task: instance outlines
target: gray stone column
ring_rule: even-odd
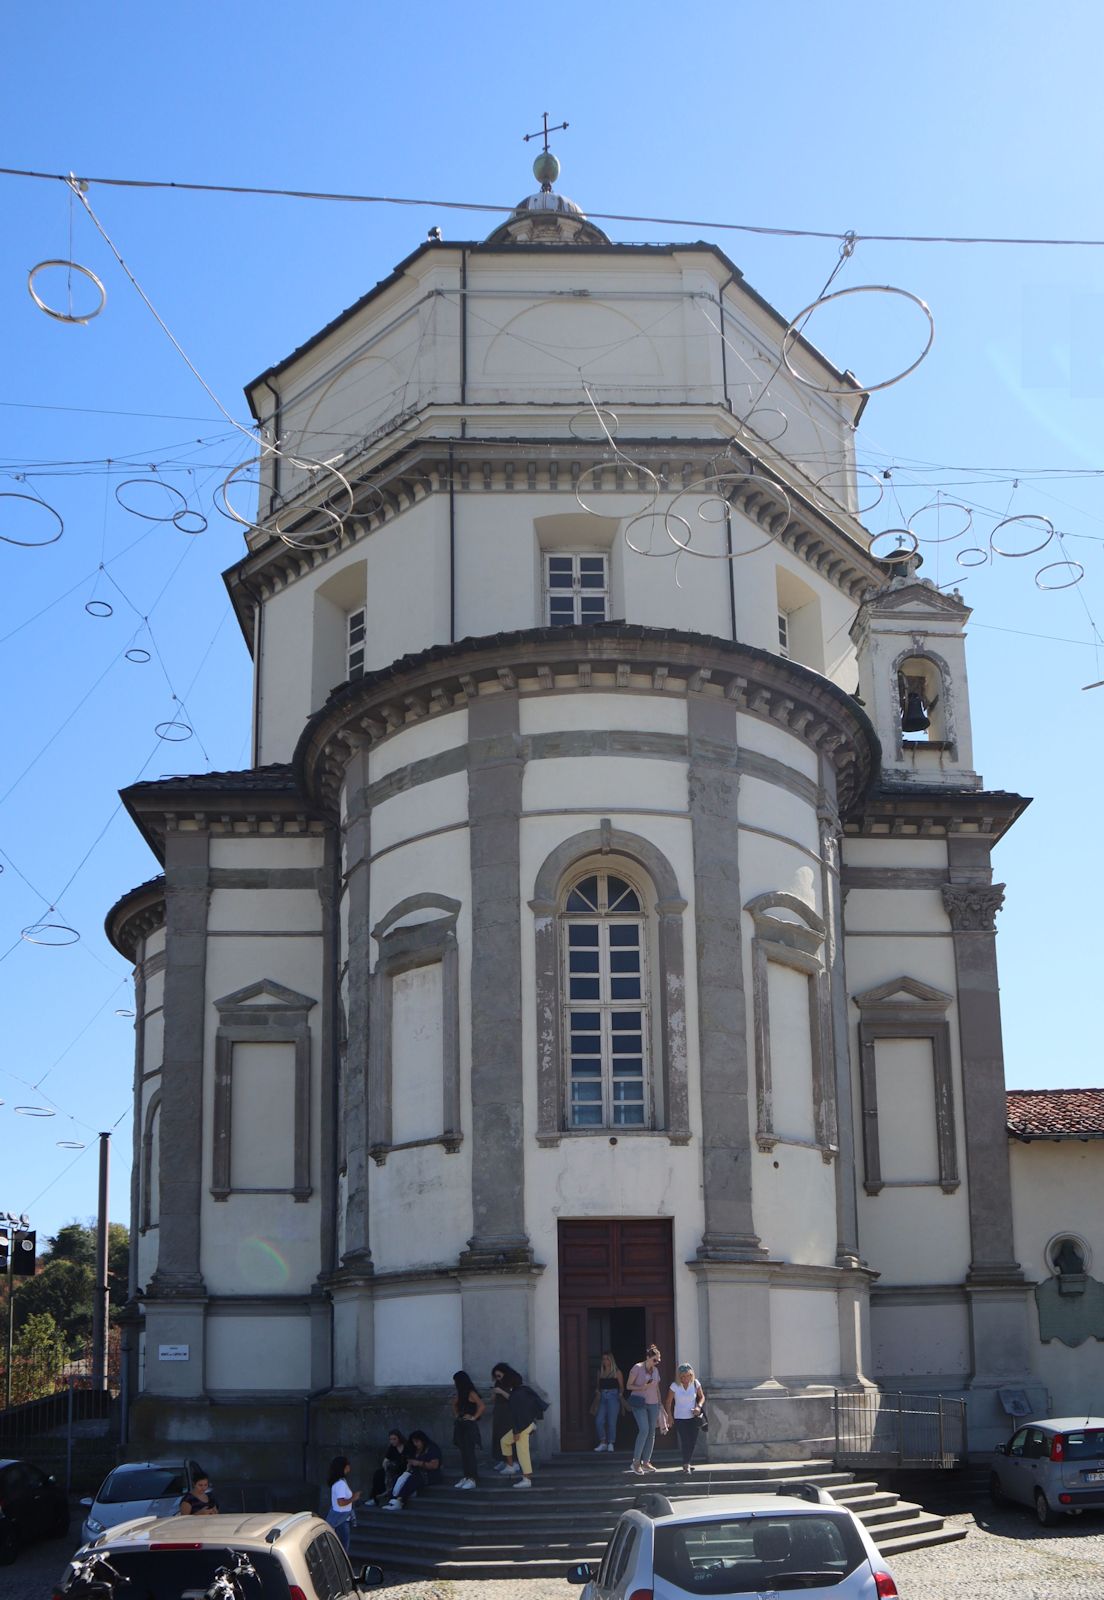
[[[995,917],[1004,900],[1004,885],[990,883],[987,841],[951,837],[948,841],[950,883],[943,886],[942,895],[952,928],[956,971],[971,1242],[970,1279],[1004,1278],[1021,1273],[1014,1255],[1003,1050],[995,938]]]
[[[835,781],[829,762],[821,760],[824,799],[818,810],[822,865],[822,899],[826,929],[824,955],[831,1009],[829,1035],[831,1040],[834,1092],[836,1107],[836,1139],[838,1150],[835,1165],[837,1228],[836,1262],[840,1267],[855,1268],[859,1265],[855,1135],[844,936],[843,897],[840,880],[840,822],[834,801]]]
[[[738,861],[738,784],[735,704],[692,694],[688,699],[689,763],[689,804],[693,838],[702,1130],[702,1164],[705,1228],[697,1256],[703,1261],[754,1261],[766,1256],[754,1228],[752,1203],[748,1041],[742,958],[742,909]]]
[[[469,827],[471,878],[471,1116],[473,1235],[460,1261],[464,1267],[527,1265],[533,1258],[525,1228],[521,992],[520,825],[524,763],[519,732],[519,706],[516,692],[505,692],[469,701]]]
[[[165,843],[166,910],[162,1095],[159,1128],[159,1208],[158,1263],[151,1282],[151,1293],[159,1297],[201,1297],[206,1293],[200,1269],[203,1130],[205,1123],[203,1094],[209,854],[209,836],[206,832],[168,832]]]
[[[969,1441],[972,1449],[988,1448],[1007,1434],[1008,1426],[997,1392],[1003,1385],[1031,1385],[1032,1348],[1027,1305],[1028,1288],[1014,1253],[1003,1052],[995,942],[995,919],[1004,899],[1004,885],[991,883],[988,839],[953,837],[948,838],[949,883],[942,887],[943,900],[951,923],[956,969],[971,1250],[971,1262],[965,1285],[970,1318],[971,1364],[968,1404]]]
[[[372,1140],[367,1100],[370,1051],[371,973],[372,965],[370,899],[370,816],[366,794],[369,779],[367,750],[353,754],[346,771],[347,815],[345,829],[345,892],[347,897],[348,1033],[341,1099],[346,1175],[345,1233],[342,1266],[362,1277],[373,1272],[369,1228],[369,1151]]]

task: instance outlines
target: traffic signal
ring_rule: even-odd
[[[12,1236],[12,1273],[17,1276],[34,1276],[36,1268],[36,1235],[34,1231],[16,1230]]]
[[[6,1275],[8,1264],[8,1259],[9,1243],[7,1235],[0,1235],[0,1276]]]

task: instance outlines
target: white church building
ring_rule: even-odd
[[[834,1389],[908,1389],[966,1397],[974,1448],[1007,1434],[1006,1393],[1019,1388],[1037,1413],[1075,1391],[1097,1337],[1047,1369],[1035,1299],[1066,1219],[1050,1163],[1025,1260],[1014,1222],[996,958],[994,848],[1028,803],[973,770],[963,601],[927,583],[916,563],[873,560],[857,507],[852,431],[868,396],[798,336],[714,244],[617,245],[559,194],[546,184],[482,243],[424,242],[373,290],[246,389],[266,448],[253,479],[225,485],[246,549],[224,577],[254,663],[253,766],[131,785],[124,803],[164,870],[111,909],[108,933],[136,970],[132,1447],[187,1445],[208,1465],[293,1457],[305,1441],[343,1449],[400,1421],[440,1425],[453,1371],[509,1360],[549,1395],[543,1447],[589,1448],[595,1364],[606,1348],[628,1366],[650,1341],[698,1370],[711,1399],[711,1455],[823,1452]]]

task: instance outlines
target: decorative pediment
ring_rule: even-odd
[[[313,1008],[317,1002],[312,998],[266,978],[242,988],[215,1001],[215,1007],[221,1013],[252,1009],[268,1012],[303,1013]]]
[[[892,584],[868,597],[865,604],[869,610],[881,613],[922,611],[927,614],[944,615],[964,620],[971,614],[971,608],[955,595],[943,593],[925,580],[907,582],[896,580],[900,585]]]
[[[907,976],[901,976],[853,996],[854,1003],[864,1012],[879,1009],[919,1010],[945,1012],[952,1002],[953,996]]]

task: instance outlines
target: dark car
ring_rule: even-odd
[[[0,1564],[7,1564],[14,1560],[21,1546],[36,1539],[60,1537],[68,1532],[70,1517],[68,1500],[64,1490],[48,1475],[28,1460],[4,1459],[0,1461]]]

